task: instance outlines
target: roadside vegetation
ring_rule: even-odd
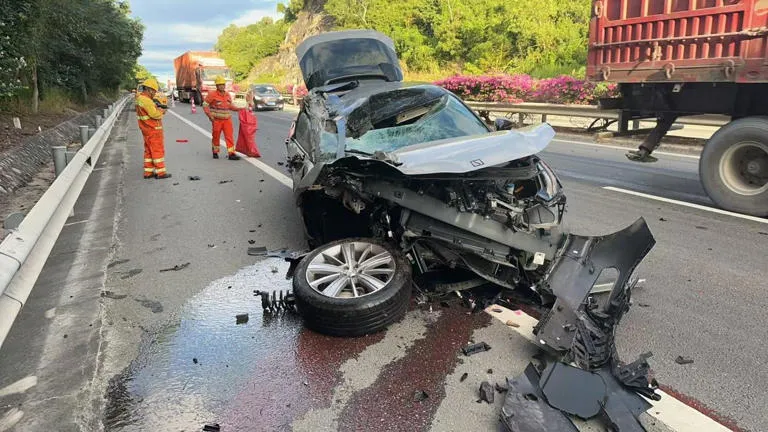
[[[288,56],[279,56],[280,52],[290,52],[300,40],[293,40],[292,34],[304,35],[331,30],[367,28],[383,32],[394,40],[407,80],[413,82],[440,82],[489,100],[540,100],[547,90],[565,86],[575,93],[569,100],[575,103],[590,103],[602,90],[583,82],[586,61],[590,3],[583,0],[524,0],[513,2],[506,0],[402,0],[395,4],[387,0],[292,0],[277,6],[284,18],[276,21],[268,18],[246,27],[229,26],[219,37],[216,48],[232,68],[239,82],[268,81],[285,86],[295,84],[296,66]],[[503,86],[498,89],[508,95],[493,94],[477,89],[491,83]],[[529,83],[529,89],[505,86],[512,82]],[[538,80],[557,77],[554,82]],[[306,15],[325,19],[306,19]],[[459,75],[450,82],[444,79]]]
[[[87,106],[101,97],[112,97],[122,88],[135,84],[136,60],[140,56],[143,31],[142,23],[130,17],[129,3],[110,0],[15,0],[0,2],[0,71],[0,112],[11,112],[19,114],[60,113],[66,109]]]

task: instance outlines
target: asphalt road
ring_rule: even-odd
[[[125,126],[113,135],[100,172],[92,178],[47,267],[19,321],[0,352],[0,431],[9,412],[18,431],[89,430],[102,419],[107,430],[198,430],[204,422],[219,422],[229,430],[355,430],[375,428],[383,430],[495,430],[499,405],[475,404],[478,382],[519,374],[535,352],[532,345],[497,321],[481,315],[467,316],[460,306],[429,311],[417,308],[386,333],[353,340],[328,338],[303,330],[294,316],[264,316],[253,289],[290,289],[281,260],[248,257],[248,246],[301,249],[305,245],[289,188],[248,161],[211,160],[210,139],[172,114],[165,118],[167,165],[174,178],[161,181],[141,179],[142,149],[133,114],[124,114]],[[618,344],[622,359],[630,361],[643,352],[652,351],[651,365],[660,382],[695,406],[708,409],[746,430],[768,430],[764,407],[768,405],[768,373],[762,363],[768,356],[768,307],[766,295],[768,224],[606,190],[610,186],[698,204],[711,205],[697,180],[697,159],[666,155],[658,164],[638,165],[625,160],[622,150],[556,141],[542,155],[561,176],[568,196],[567,226],[575,233],[594,235],[616,231],[645,216],[658,243],[638,271],[647,282],[634,293],[635,305],[620,326]],[[260,162],[283,173],[284,141],[294,115],[288,112],[258,113]],[[489,342],[492,351],[467,358],[458,355],[459,347],[471,340]],[[188,105],[178,105],[173,112],[203,128],[210,127],[202,113],[190,114]],[[247,325],[235,325],[235,314],[250,313]],[[693,358],[695,363],[681,366],[673,360],[680,355]],[[430,397],[418,403],[412,397],[416,390],[426,391]],[[10,396],[2,391],[24,379]],[[188,263],[179,271],[159,271]]]

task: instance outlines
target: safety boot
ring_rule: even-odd
[[[231,160],[239,160],[242,158],[236,154],[232,153],[233,154],[229,154],[228,159]]]

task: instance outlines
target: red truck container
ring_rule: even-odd
[[[705,146],[700,161],[700,175],[704,188],[715,203],[726,209],[759,216],[768,216],[768,116],[768,59],[768,0],[596,0],[592,4],[587,74],[592,81],[610,81],[619,83],[620,99],[601,101],[603,107],[620,109],[619,133],[628,133],[629,120],[655,118],[658,122],[638,150],[627,154],[630,159],[642,162],[656,161],[651,154],[679,116],[704,114],[724,114],[733,119],[715,133]]]
[[[174,60],[174,64],[178,97],[181,101],[188,102],[193,99],[196,104],[200,105],[207,95],[208,92],[215,90],[214,78],[219,75],[223,76],[227,81],[226,87],[227,91],[232,92],[233,81],[230,69],[226,65],[225,61],[219,57],[218,52],[188,51],[178,57]],[[202,65],[202,71],[197,73],[198,65]]]

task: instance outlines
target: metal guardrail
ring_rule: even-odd
[[[615,120],[619,120],[619,110],[600,109],[596,106],[588,105],[571,105],[536,103],[512,103],[482,102],[464,101],[468,106],[477,111],[483,111],[503,113],[516,113],[589,118],[598,119]],[[686,125],[720,127],[731,120],[726,116],[720,115],[699,115],[695,116],[680,117],[675,123]]]
[[[517,103],[464,101],[468,106],[477,111],[483,111],[515,114],[520,113],[525,114],[550,115],[555,116],[615,120],[619,120],[619,110],[611,109],[601,109],[593,105],[578,105],[535,103],[527,102]],[[675,123],[683,125],[721,127],[730,121],[729,117],[722,115],[697,115],[695,116],[687,116],[678,118]],[[281,94],[287,103],[292,104],[292,96],[289,92]],[[296,98],[300,102],[302,97]]]
[[[24,219],[15,231],[11,232],[0,245],[0,348],[32,290],[53,247],[100,155],[117,117],[131,97],[127,96],[105,109],[103,122],[84,146],[76,153]]]

